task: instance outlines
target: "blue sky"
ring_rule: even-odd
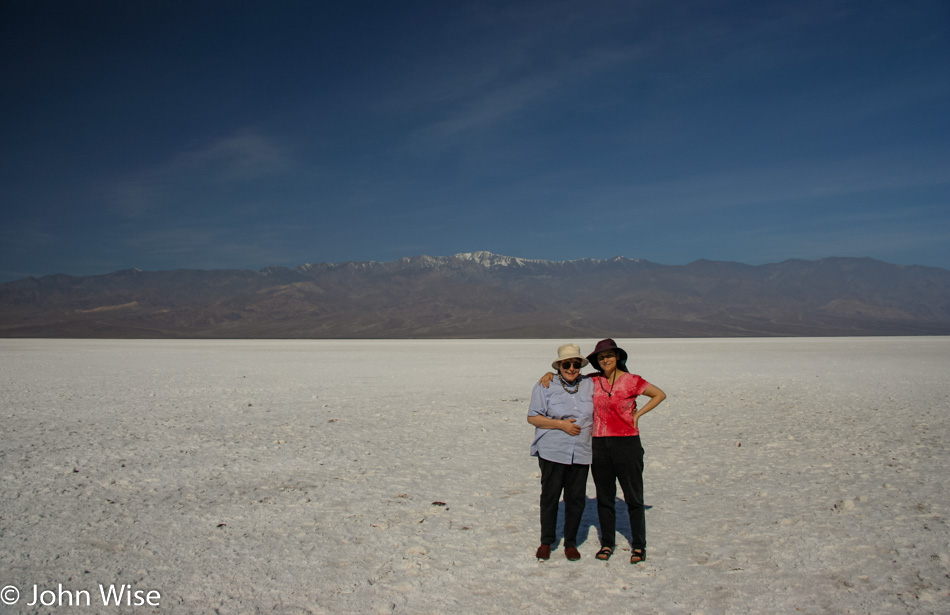
[[[701,258],[757,264],[832,256],[867,256],[895,263],[950,267],[950,6],[946,1],[765,1],[321,2],[83,1],[8,0],[0,5],[0,281],[58,273],[89,275],[122,269],[247,268],[329,261],[374,260],[486,250],[512,256],[558,260],[623,256],[679,265]]]

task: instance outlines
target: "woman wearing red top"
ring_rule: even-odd
[[[620,483],[628,511],[632,535],[630,563],[634,564],[646,560],[646,539],[642,473],[644,452],[640,442],[638,424],[640,418],[667,398],[665,393],[639,376],[629,373],[626,367],[627,353],[609,338],[598,342],[593,352],[586,357],[599,372],[583,377],[592,379],[594,385],[593,404],[592,462],[590,471],[596,486],[598,513],[600,525],[601,548],[596,555],[597,559],[608,560],[615,549],[616,525],[615,501],[616,497],[616,482]],[[636,399],[640,394],[651,398],[643,407],[638,409]],[[554,374],[549,372],[540,381],[546,388],[553,379]]]
[[[658,405],[666,398],[665,392],[638,376],[629,373],[626,368],[627,353],[608,338],[598,342],[593,353],[586,357],[599,372],[591,376],[594,384],[594,427],[592,444],[593,456],[591,471],[596,487],[598,513],[601,532],[601,548],[595,556],[601,560],[608,560],[615,549],[616,519],[615,507],[616,483],[619,482],[627,505],[632,534],[630,563],[634,564],[646,560],[646,539],[642,473],[643,469],[643,449],[640,442],[638,424],[639,419]],[[636,399],[640,394],[651,398],[641,409],[637,408]]]

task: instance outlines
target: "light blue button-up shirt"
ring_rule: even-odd
[[[591,436],[593,424],[593,396],[594,388],[591,380],[581,376],[577,393],[572,394],[566,391],[557,377],[545,388],[539,384],[535,385],[529,407],[528,416],[542,416],[556,420],[575,419],[582,432],[578,436],[571,436],[562,430],[536,428],[535,437],[530,450],[531,456],[539,456],[546,460],[564,464],[583,464],[588,465],[592,462]]]

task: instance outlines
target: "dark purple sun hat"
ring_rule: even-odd
[[[627,352],[617,346],[613,339],[607,337],[597,343],[593,352],[586,356],[590,364],[600,371],[602,371],[596,358],[599,353],[610,350],[616,351],[618,360],[618,367],[623,371],[628,371],[625,364],[628,357]]]

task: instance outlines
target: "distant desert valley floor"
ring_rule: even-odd
[[[528,454],[533,429],[524,421],[532,385],[549,368],[560,342],[575,341],[589,353],[593,339],[320,341],[0,340],[0,476],[0,581],[9,612],[58,612],[54,607],[26,606],[35,591],[64,589],[97,605],[100,585],[160,594],[160,607],[90,607],[88,612],[237,613],[624,613],[941,613],[950,605],[950,494],[946,481],[950,448],[950,337],[875,337],[849,338],[617,340],[630,353],[629,368],[664,389],[670,398],[642,420],[649,559],[632,567],[624,550],[607,563],[594,560],[599,534],[592,482],[581,530],[581,561],[568,562],[559,543],[548,563],[533,558],[539,539],[537,461]],[[628,547],[621,501],[618,546]]]

